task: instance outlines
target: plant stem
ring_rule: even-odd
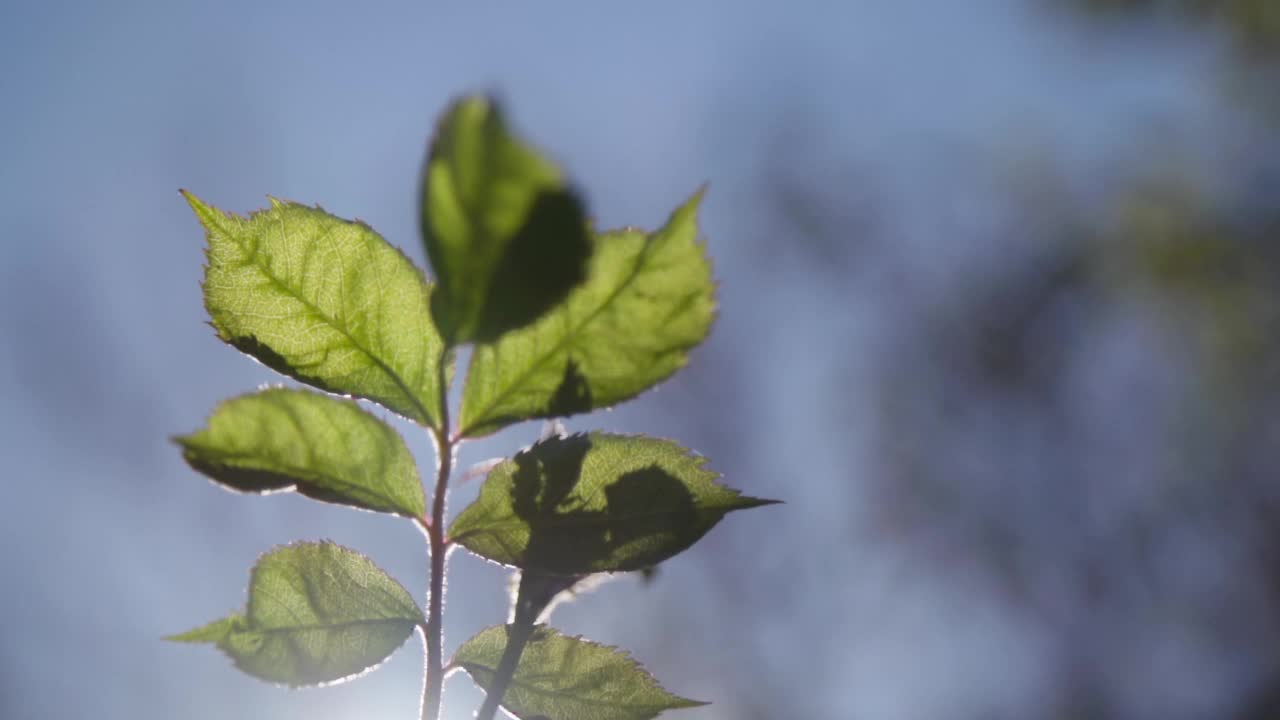
[[[443,681],[443,634],[442,619],[446,549],[444,534],[444,520],[448,483],[452,468],[454,444],[450,438],[448,409],[447,362],[447,355],[442,355],[439,363],[438,380],[441,394],[440,427],[433,434],[437,450],[438,464],[430,523],[427,527],[430,549],[430,571],[427,620],[424,630],[426,649],[426,661],[421,720],[439,720]]]
[[[507,644],[487,693],[484,703],[475,715],[476,720],[492,720],[511,681],[526,644],[532,634],[534,626],[531,622],[517,622],[507,626]]]

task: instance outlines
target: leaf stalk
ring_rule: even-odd
[[[438,380],[440,389],[440,425],[432,434],[437,450],[437,472],[430,519],[424,523],[430,546],[430,570],[427,621],[423,629],[426,648],[426,661],[421,720],[439,720],[443,682],[443,630],[442,621],[444,582],[446,567],[446,545],[444,535],[444,519],[448,486],[456,444],[450,436],[448,405],[447,348],[438,364]]]

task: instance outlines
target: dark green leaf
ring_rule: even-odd
[[[198,471],[237,491],[263,493],[291,489],[318,500],[417,518],[425,514],[425,498],[413,457],[396,431],[352,402],[305,391],[277,388],[229,400],[218,407],[204,430],[176,439],[187,462]]]
[[[596,433],[546,439],[491,470],[476,501],[460,513],[449,530],[450,538],[475,553],[498,563],[564,575],[644,569],[683,551],[709,531],[728,512],[775,502],[747,497],[717,483],[718,474],[704,468],[705,458],[694,456],[674,442],[650,438]]]
[[[208,234],[204,302],[220,338],[275,370],[326,391],[365,397],[421,424],[438,427],[441,389],[437,374],[443,344],[433,325],[429,308],[431,291],[420,270],[364,223],[343,220],[318,209],[271,199],[271,208],[242,218],[224,213],[183,192]]]
[[[335,682],[362,673],[383,661],[410,636],[423,617],[406,590],[364,556],[332,543],[297,543],[274,550],[260,558],[251,575],[247,611],[171,638],[180,642],[214,642],[242,671],[264,680],[298,686]]]
[[[544,717],[550,720],[648,720],[667,710],[701,706],[705,703],[675,696],[662,689],[651,675],[622,651],[574,637],[565,636],[544,625],[534,628],[521,656],[511,683],[503,696],[502,705],[519,717]],[[483,690],[489,687],[506,645],[510,626],[494,626],[483,631],[463,644],[454,655],[453,664],[464,669]]]
[[[462,400],[460,424],[462,436],[483,436],[511,423],[530,419],[566,416],[612,405],[631,398],[670,376],[687,362],[688,352],[706,337],[714,316],[715,302],[710,266],[697,239],[697,213],[701,192],[676,211],[663,228],[648,236],[634,228],[597,235],[586,282],[572,291],[567,299],[531,326],[506,334],[494,344],[478,346],[473,354]]]
[[[558,302],[585,277],[585,263],[591,249],[583,207],[556,167],[509,133],[498,106],[487,98],[473,97],[456,102],[444,118],[431,145],[425,170],[421,222],[427,253],[441,286],[431,309],[449,344],[493,341],[507,331],[530,324]]]

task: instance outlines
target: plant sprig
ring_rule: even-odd
[[[319,209],[273,199],[269,208],[241,217],[224,213],[183,191],[208,237],[203,300],[220,339],[294,380],[319,389],[271,388],[223,402],[198,432],[175,438],[189,466],[230,490],[262,494],[290,489],[312,499],[400,516],[424,528],[429,543],[430,579],[425,614],[406,590],[365,556],[331,543],[296,543],[270,550],[253,567],[246,610],[170,639],[216,645],[244,672],[271,682],[300,686],[339,682],[374,669],[418,629],[427,642],[421,719],[439,719],[444,675],[450,669],[464,669],[488,695],[476,717],[489,720],[500,705],[520,718],[641,720],[700,703],[670,694],[625,653],[539,625],[553,597],[593,574],[647,569],[690,547],[729,512],[775,502],[747,497],[720,484],[704,459],[668,440],[596,432],[547,438],[490,469],[477,499],[445,526],[446,501],[455,451],[461,443],[518,422],[583,413],[629,400],[674,374],[708,333],[715,314],[715,288],[696,226],[701,190],[656,231],[593,231],[580,197],[556,166],[510,132],[495,101],[469,96],[452,105],[437,128],[424,165],[420,218],[423,239],[435,282],[366,224],[340,219]],[[442,626],[447,550],[452,543],[521,573],[511,622],[481,631],[443,660]],[[427,429],[438,451],[435,483],[428,494],[398,431],[337,394],[376,403]],[[456,426],[447,402],[455,348],[473,345]]]

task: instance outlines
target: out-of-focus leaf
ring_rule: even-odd
[[[568,188],[559,170],[509,132],[497,104],[482,97],[469,97],[456,102],[446,114],[431,145],[425,168],[421,223],[427,253],[440,285],[431,309],[448,343],[492,342],[508,331],[530,324],[565,297],[571,288],[584,280],[586,260],[591,250],[584,210],[575,193]]]
[[[219,406],[203,430],[175,439],[191,467],[220,483],[238,491],[263,493],[291,489],[314,499],[417,518],[425,515],[425,497],[413,458],[396,430],[353,403],[306,391],[277,388],[232,399]]]
[[[365,672],[384,660],[408,638],[423,618],[410,593],[364,556],[332,543],[297,543],[271,551],[260,558],[251,575],[247,611],[170,638],[177,641],[214,643],[243,671],[263,680],[297,686],[336,682]]]
[[[431,290],[420,270],[364,223],[343,220],[318,209],[272,199],[270,208],[243,218],[224,213],[183,192],[207,233],[207,265],[203,287],[206,308],[220,338],[275,370],[326,391],[365,397],[421,424],[438,427],[441,389],[438,374],[443,344],[433,324],[429,310]]]
[[[645,437],[596,433],[545,439],[491,470],[477,499],[457,517],[448,531],[452,540],[483,557],[507,565],[564,575],[644,569],[683,551],[709,531],[726,513],[776,502],[748,497],[717,483],[718,474],[704,468],[705,458],[695,456],[673,442]]]
[[[519,717],[544,717],[550,720],[648,720],[667,710],[700,706],[706,703],[678,697],[662,689],[654,678],[624,652],[576,637],[565,636],[544,625],[534,627],[500,704]],[[457,650],[452,663],[464,669],[482,689],[488,690],[504,651],[512,626],[493,626],[472,637]]]
[[[478,346],[473,353],[461,404],[460,435],[483,436],[514,422],[538,418],[561,417],[610,406],[633,397],[669,377],[686,363],[689,351],[707,336],[714,316],[715,300],[710,265],[698,240],[696,216],[701,196],[700,192],[674,212],[665,226],[650,236],[632,228],[596,235],[586,281],[536,323],[502,336],[496,343]]]

